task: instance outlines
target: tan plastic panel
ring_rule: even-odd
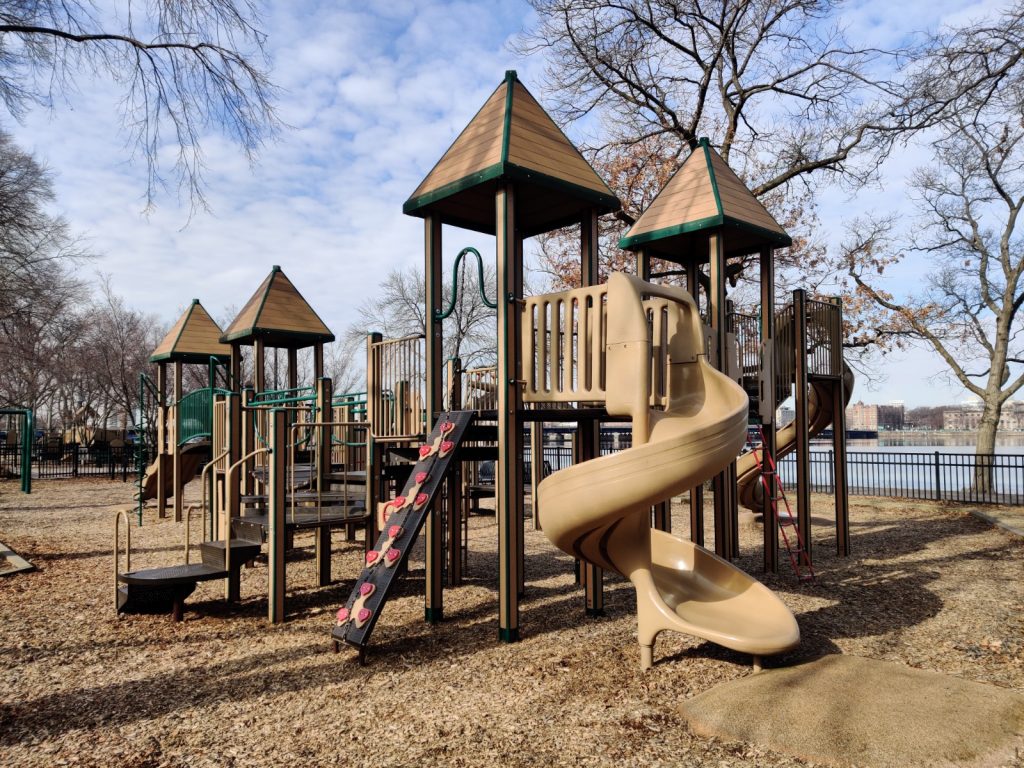
[[[629,578],[636,590],[642,669],[652,664],[654,639],[666,629],[698,636],[742,652],[764,655],[785,651],[799,643],[799,630],[791,612],[772,592],[744,572],[697,545],[650,528],[650,506],[702,483],[728,466],[745,442],[747,397],[741,388],[706,363],[699,315],[691,297],[680,289],[649,284],[624,274],[614,274],[607,284],[606,405],[610,414],[633,419],[633,448],[558,471],[539,484],[538,499],[542,529],[553,543],[566,552]],[[648,397],[652,346],[643,298],[644,294],[670,301],[674,310],[666,317],[668,366],[666,410],[651,410]]]

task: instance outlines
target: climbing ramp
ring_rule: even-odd
[[[345,642],[363,651],[368,644],[372,631],[405,564],[414,543],[443,486],[446,475],[456,465],[458,450],[475,415],[475,411],[449,411],[442,414],[419,450],[419,457],[401,494],[394,499],[383,504],[384,524],[374,547],[367,552],[365,565],[345,606],[338,611],[337,622],[332,632],[335,643]]]

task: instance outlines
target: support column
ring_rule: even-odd
[[[297,348],[288,348],[287,353],[287,385],[289,389],[297,389],[299,377]],[[316,379],[313,381],[315,386]]]
[[[810,487],[809,421],[807,350],[807,335],[806,292],[800,288],[793,292],[794,350],[796,440],[795,453],[796,457],[797,511],[797,522],[807,562],[812,563]]]
[[[520,417],[522,402],[519,365],[521,333],[522,266],[515,212],[515,193],[513,184],[500,184],[496,194],[496,231],[498,288],[497,337],[497,377],[498,457],[496,477],[496,500],[499,559],[499,640],[511,643],[519,639],[519,595],[521,579],[520,568],[523,537],[522,423]]]
[[[764,439],[761,450],[763,503],[763,555],[764,571],[775,574],[778,569],[778,521],[775,512],[777,500],[777,479],[772,467],[776,460],[776,382],[774,353],[775,349],[775,311],[774,302],[775,284],[773,255],[771,247],[763,247],[759,254],[760,302],[761,306],[759,327],[760,343],[759,417]]]
[[[537,489],[543,477],[544,458],[543,445],[543,422],[533,421],[530,425],[531,467],[531,507],[534,530],[540,530],[538,497],[537,496]]]
[[[438,216],[428,216],[425,220],[424,261],[426,329],[425,350],[426,380],[425,403],[427,432],[431,429],[437,416],[443,409],[443,322],[437,318],[437,312],[442,309],[442,223]],[[429,622],[437,622],[443,619],[444,557],[443,526],[443,511],[440,505],[435,505],[434,509],[428,514],[425,527],[426,564],[425,573],[425,619]]]
[[[689,496],[689,514],[690,536],[691,541],[701,546],[704,546],[704,489],[702,484],[690,489]],[[699,316],[700,296],[698,275],[699,267],[695,260],[689,259],[685,265],[687,285],[687,289],[697,305]]]
[[[445,497],[446,569],[447,577],[446,582],[448,586],[459,586],[462,582],[462,568],[461,545],[464,520],[462,503],[462,461],[453,462],[446,482]],[[446,361],[447,401],[448,411],[461,409],[462,398],[461,387],[461,362],[457,357]]]
[[[180,403],[182,396],[182,363],[176,360],[173,365],[174,426],[170,435],[170,442],[172,453],[173,500],[174,522],[181,522],[183,509],[183,484],[179,438],[181,430],[180,418],[181,420]]]
[[[712,332],[712,349],[715,366],[721,371],[725,368],[726,339],[727,325],[725,280],[726,270],[726,262],[721,233],[715,232],[709,236],[710,275],[709,308],[709,315]],[[730,471],[725,469],[713,478],[714,504],[715,552],[721,557],[730,559],[734,550],[732,539],[733,526],[730,519],[731,497],[729,486]]]
[[[230,467],[242,457],[242,421],[241,396],[236,393],[232,393],[226,397],[226,404],[228,424],[228,452],[226,467]],[[224,511],[226,531],[230,532],[231,519],[240,516],[240,493],[244,483],[244,479],[247,474],[244,466],[236,470],[242,477],[236,477],[234,482],[225,488],[225,507]]]
[[[833,300],[839,307],[839,318],[838,327],[833,330],[835,336],[833,343],[837,352],[837,359],[834,366],[838,371],[839,376],[835,386],[833,400],[833,429],[834,485],[838,556],[845,557],[850,554],[850,537],[849,524],[846,425],[846,383],[844,373],[844,365],[841,353],[842,345],[841,300],[837,298]]]
[[[264,392],[266,388],[265,375],[265,343],[260,339],[256,339],[253,344],[253,364],[254,368],[253,375],[253,382],[256,393],[260,393]]]
[[[367,392],[366,409],[367,431],[366,437],[365,492],[365,507],[368,514],[364,544],[367,551],[374,546],[378,534],[377,525],[377,509],[382,472],[382,463],[375,437],[382,414],[377,413],[381,403],[381,389],[380,372],[374,352],[374,346],[382,341],[382,334],[374,332],[367,335]]]
[[[282,623],[285,619],[285,581],[286,495],[287,479],[286,460],[288,436],[288,411],[276,408],[271,411],[269,436],[271,448],[269,467],[268,499],[268,621],[272,624]]]
[[[313,347],[313,380],[315,381],[324,377],[324,346],[322,342],[317,342]]]
[[[168,424],[169,410],[167,406],[166,362],[158,362],[156,385],[158,396],[156,448],[156,494],[158,518],[164,518],[167,514],[166,476],[169,469],[166,462],[168,441]]]
[[[597,285],[599,281],[599,245],[598,214],[592,208],[581,222],[581,286],[586,287]],[[584,589],[586,615],[592,617],[604,616],[603,571],[600,567],[585,561],[580,564]],[[579,434],[577,463],[584,462],[596,458],[600,455],[599,436],[600,429],[599,422],[588,421],[578,424],[577,430]]]
[[[331,469],[331,427],[325,425],[315,428],[317,432],[315,466],[317,476],[316,483],[317,489],[322,492],[330,487],[327,479]],[[318,576],[318,586],[325,586],[331,583],[331,528],[325,525],[317,528],[315,546],[316,569]],[[332,381],[328,378],[316,379],[317,411],[316,421],[329,423],[332,419]]]
[[[256,414],[248,408],[254,392],[251,387],[246,386],[241,389],[239,418],[241,423],[240,450],[233,460],[238,460],[242,455],[247,455],[257,448],[254,419]],[[240,470],[241,477],[238,485],[243,495],[253,495],[255,491],[255,479],[251,472],[255,462],[249,459]]]

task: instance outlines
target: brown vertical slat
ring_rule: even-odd
[[[499,184],[496,194],[496,221],[498,297],[497,411],[499,441],[496,481],[499,563],[499,640],[513,642],[519,640],[519,594],[522,541],[522,434],[520,417],[521,397],[519,384],[520,372],[516,364],[521,343],[520,314],[518,302],[522,297],[522,271],[520,239],[516,225],[515,191],[513,184]]]
[[[798,525],[806,560],[800,559],[800,563],[812,563],[810,492],[810,465],[808,432],[809,426],[807,352],[807,331],[806,292],[798,288],[793,294],[794,324],[794,356],[796,431],[796,473],[798,514]]]
[[[180,424],[181,417],[180,404],[183,395],[182,388],[182,363],[176,360],[173,364],[173,393],[175,414],[174,427],[170,436],[170,442],[172,450],[172,467],[173,513],[175,522],[181,522],[183,509],[183,479],[181,475],[181,452],[179,444]]]
[[[775,334],[774,322],[775,318],[774,302],[775,284],[773,254],[771,248],[761,248],[759,256],[760,295],[761,299],[760,328],[761,352],[759,398],[759,416],[764,438],[761,457],[762,465],[762,488],[766,488],[763,509],[763,564],[765,572],[776,573],[778,569],[778,522],[774,512],[777,493],[776,477],[771,468],[776,458],[776,385],[774,352]]]
[[[431,215],[425,219],[424,273],[425,277],[425,307],[427,326],[425,355],[426,380],[424,405],[428,431],[437,415],[442,409],[443,387],[443,335],[442,322],[434,317],[442,305],[442,224],[439,217]],[[425,619],[431,623],[443,619],[444,559],[442,511],[438,506],[427,516],[425,536],[426,549],[425,600]],[[405,364],[412,369],[407,359]],[[418,413],[411,418],[419,418]]]
[[[721,234],[717,232],[709,235],[710,281],[709,304],[709,315],[712,332],[712,347],[714,363],[719,370],[723,370],[725,359],[726,331],[726,262]],[[729,471],[725,469],[713,478],[714,508],[715,553],[728,560],[733,554],[732,533],[732,525],[730,519]]]

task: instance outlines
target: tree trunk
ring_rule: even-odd
[[[985,403],[977,434],[976,453],[974,475],[974,489],[977,494],[986,495],[993,491],[993,470],[991,457],[995,452],[995,440],[1001,413],[1001,404],[990,400]]]

